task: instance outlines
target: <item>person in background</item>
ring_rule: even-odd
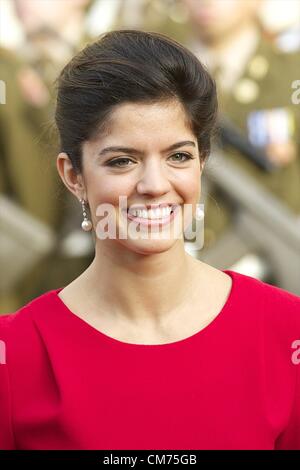
[[[25,41],[14,59],[12,53],[2,52],[2,79],[6,78],[8,93],[7,104],[0,109],[3,122],[1,137],[1,158],[3,169],[1,190],[30,214],[45,223],[58,234],[58,242],[55,249],[28,271],[23,279],[2,295],[0,312],[10,311],[48,289],[69,282],[89,263],[93,254],[93,246],[89,237],[81,235],[80,220],[77,207],[59,180],[52,157],[57,149],[57,139],[51,128],[55,90],[54,82],[58,72],[74,53],[89,41],[84,29],[85,10],[91,5],[91,0],[61,0],[53,7],[53,0],[14,0],[15,10],[23,28]],[[49,144],[51,134],[53,144]],[[37,199],[36,194],[41,194]]]
[[[267,157],[275,166],[275,171],[268,172],[260,168],[240,153],[231,149],[226,153],[226,157],[244,170],[272,194],[276,196],[296,215],[300,215],[300,159],[299,155],[300,141],[300,108],[292,103],[291,98],[292,92],[291,85],[299,73],[299,54],[283,52],[265,38],[258,19],[258,13],[262,0],[181,0],[188,11],[190,26],[186,40],[190,48],[207,66],[217,82],[220,107],[221,113],[226,117],[259,149],[265,150]],[[231,223],[234,212],[222,191],[212,184],[205,203],[205,247],[212,247]]]
[[[21,23],[24,34],[25,41],[22,50],[22,54],[32,67],[39,72],[43,79],[47,84],[51,85],[55,79],[58,71],[78,49],[86,45],[89,39],[85,29],[85,19],[87,11],[91,4],[91,0],[61,0],[57,1],[49,0],[13,0],[14,2],[16,15]]]
[[[5,85],[5,102],[0,104],[0,193],[36,219],[54,230],[58,229],[60,221],[56,199],[60,185],[55,173],[55,166],[48,157],[50,145],[44,146],[40,137],[42,132],[41,127],[43,122],[47,122],[49,118],[46,111],[49,100],[49,91],[36,75],[32,72],[30,89],[24,86],[24,73],[27,74],[28,67],[11,51],[0,48],[1,79]],[[12,311],[28,297],[23,293],[24,285],[27,281],[23,279],[18,285],[12,285],[1,292],[0,312]],[[28,280],[34,284],[33,272],[28,273]],[[11,264],[16,265],[20,260],[11,258]]]

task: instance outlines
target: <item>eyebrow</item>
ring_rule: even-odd
[[[139,154],[144,153],[134,148],[129,147],[115,146],[111,146],[103,149],[98,153],[98,156],[102,156],[108,153],[115,152],[121,152],[135,154]],[[181,147],[189,145],[190,146],[196,147],[195,143],[192,141],[183,141],[173,144],[162,151],[164,152],[174,150]]]

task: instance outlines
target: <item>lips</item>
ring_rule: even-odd
[[[166,209],[166,205],[163,209],[161,206],[159,209],[162,212],[158,213],[152,212],[152,208],[150,211],[143,210],[139,211],[134,211],[133,210],[134,214],[131,213],[132,209],[130,207],[130,211],[127,212],[127,218],[132,221],[138,224],[149,226],[156,226],[169,224],[173,220],[179,209],[180,205],[174,205],[170,206],[168,204],[171,210],[167,212],[164,212],[164,208]]]
[[[134,204],[127,208],[127,212],[134,210],[148,210],[152,209],[153,210],[162,208],[167,207],[171,207],[173,208],[179,205],[176,203],[162,203],[160,204],[154,204],[134,205]]]
[[[127,212],[132,216],[147,219],[163,219],[167,217],[174,211],[175,207],[176,206],[169,205],[166,205],[158,207],[148,209],[144,208],[134,208],[130,207]]]

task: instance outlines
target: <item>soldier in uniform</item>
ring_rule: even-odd
[[[182,0],[189,12],[194,34],[186,39],[191,48],[214,74],[217,82],[221,113],[229,117],[232,123],[239,128],[257,149],[264,149],[269,159],[276,166],[276,171],[268,172],[260,168],[236,151],[226,152],[226,157],[242,168],[266,189],[281,200],[293,213],[300,215],[300,159],[299,155],[300,143],[300,108],[292,103],[292,83],[299,75],[299,55],[294,53],[285,53],[265,39],[257,18],[257,12],[262,2],[258,0]],[[205,247],[212,247],[231,222],[233,213],[225,195],[216,187],[211,189],[205,202]]]
[[[36,264],[21,281],[2,297],[0,311],[5,312],[14,310],[36,296],[45,291],[68,283],[88,266],[93,257],[93,243],[88,234],[81,233],[80,227],[82,219],[81,208],[67,194],[58,177],[55,162],[58,145],[55,134],[51,132],[53,117],[52,97],[55,91],[54,81],[62,67],[79,47],[85,44],[88,39],[83,27],[85,11],[91,0],[60,1],[53,9],[53,1],[15,0],[16,9],[24,28],[26,40],[22,52],[22,61],[6,51],[1,51],[1,78],[7,85],[7,104],[0,107],[1,131],[0,144],[1,190],[30,214],[48,225],[58,236],[58,243],[54,250]]]
[[[6,195],[34,217],[54,228],[58,218],[57,209],[52,199],[58,190],[58,182],[54,170],[54,164],[46,157],[38,137],[36,123],[45,120],[44,108],[49,98],[48,90],[37,79],[35,88],[30,95],[22,85],[24,76],[27,72],[27,68],[17,59],[13,53],[0,48],[1,79],[5,85],[5,101],[0,106],[0,119],[1,123],[0,130],[0,192]],[[10,292],[2,293],[0,311],[8,311],[19,306],[23,300],[19,288],[15,285]],[[37,78],[32,73],[32,80]],[[18,259],[11,261],[17,263]],[[38,199],[35,194],[39,194]]]
[[[156,1],[150,0],[139,0],[137,3],[136,0],[116,0],[117,6],[111,29],[136,29],[159,32],[175,38],[180,42],[184,42],[187,35],[184,25],[187,17],[186,9],[182,3],[175,0],[160,0]]]

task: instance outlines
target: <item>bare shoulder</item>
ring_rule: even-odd
[[[81,308],[81,303],[85,296],[85,285],[82,276],[80,276],[74,280],[63,288],[58,294],[59,298],[67,305],[69,309],[76,311]]]
[[[89,267],[84,271],[77,277],[59,291],[58,296],[68,308],[72,311],[77,312],[84,311],[88,308],[91,308],[89,295],[88,293],[90,289],[91,282],[89,278],[89,271],[90,267]]]
[[[205,285],[208,290],[212,290],[221,294],[221,296],[223,292],[224,295],[231,293],[232,284],[232,280],[231,276],[224,272],[208,264],[201,261],[194,259],[195,275],[198,281]]]
[[[205,263],[199,260],[194,259],[192,262],[194,266],[194,286],[195,298],[193,299],[195,311],[197,315],[201,312],[204,317],[213,318],[223,309],[232,291],[232,278],[228,274]]]

